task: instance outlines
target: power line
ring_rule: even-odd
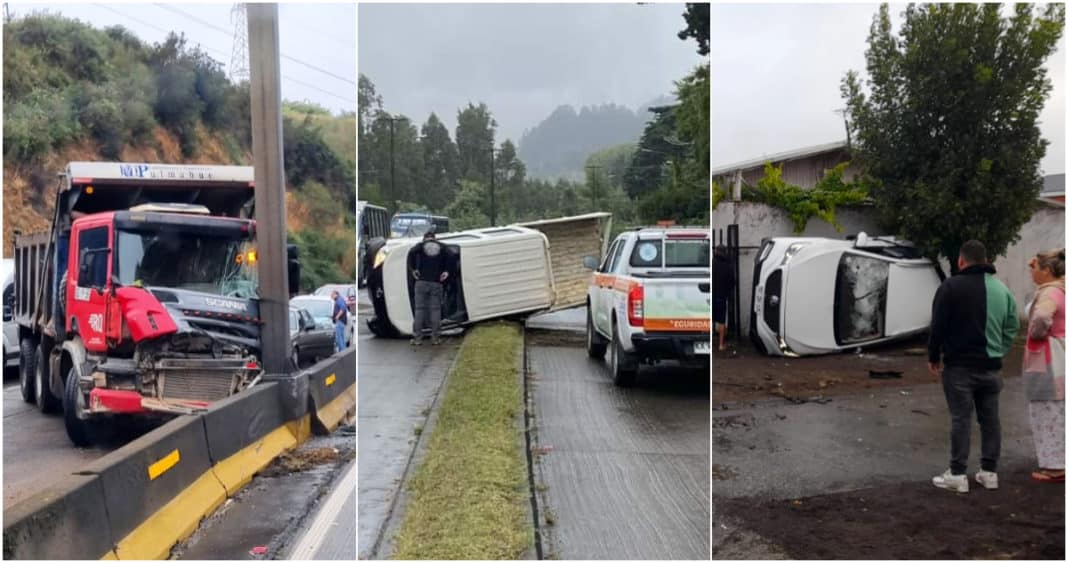
[[[172,33],[174,31],[165,29],[131,15],[111,8],[107,5],[94,3],[93,5],[129,19],[135,22],[166,34]],[[316,86],[293,78],[282,74],[281,78],[286,81],[315,90],[321,93],[350,103],[354,100],[350,97],[344,96],[328,91]],[[202,44],[197,44],[202,48],[224,57],[229,55],[218,49]]]
[[[188,13],[182,10],[166,4],[156,3],[156,6],[181,15],[189,19],[232,38],[232,32],[196,16]],[[339,75],[312,64],[280,52],[280,57],[341,81],[345,82],[353,86],[357,86],[356,82],[348,78]]]

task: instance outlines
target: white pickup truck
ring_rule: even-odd
[[[595,272],[587,293],[586,346],[589,356],[600,360],[609,351],[609,366],[615,384],[622,386],[632,384],[641,362],[652,364],[662,360],[676,360],[683,364],[708,367],[710,350],[710,243],[708,229],[683,227],[642,228],[622,233],[614,241],[600,264],[592,257],[587,257],[584,264]]]

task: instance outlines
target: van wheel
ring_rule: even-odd
[[[586,350],[590,358],[599,359],[603,359],[607,348],[607,341],[597,333],[592,320],[592,314],[587,306],[586,333]]]
[[[20,341],[20,357],[19,372],[20,388],[23,400],[28,403],[35,403],[36,399],[35,386],[37,351],[37,344],[33,339],[25,338]]]
[[[611,334],[609,366],[613,381],[618,387],[626,387],[632,385],[636,378],[637,369],[632,357],[623,350],[616,326],[616,324],[613,320]]]
[[[43,353],[43,348],[38,345],[35,356],[35,379],[36,403],[40,411],[44,413],[52,413],[57,411],[60,405],[60,399],[53,394],[48,381],[49,377],[47,372],[49,368],[48,362]]]
[[[92,445],[91,426],[89,416],[86,412],[85,395],[81,389],[77,367],[72,366],[68,373],[65,384],[63,398],[63,405],[65,425],[68,436],[74,445],[78,447],[87,447]]]

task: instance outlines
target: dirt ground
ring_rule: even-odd
[[[759,352],[747,341],[735,345],[736,355],[717,352],[713,358],[712,399],[714,408],[722,408],[731,404],[778,398],[793,401],[818,401],[837,396],[855,395],[876,388],[910,386],[936,382],[927,369],[925,337],[919,337],[912,340],[854,352],[821,356],[794,358],[767,356]],[[1022,343],[1018,343],[1004,360],[1003,377],[1018,376],[1022,353]],[[887,374],[885,378],[872,378],[872,371]],[[895,377],[887,372],[898,372],[901,377]]]
[[[718,532],[738,526],[767,540],[773,552],[780,550],[792,559],[1040,559],[1063,560],[1065,556],[1065,490],[1063,484],[1034,483],[1027,472],[1001,472],[1001,489],[992,491],[973,488],[969,494],[961,495],[937,490],[928,482],[910,482],[849,492],[788,500],[727,499],[714,497],[713,529]],[[713,554],[731,549],[731,538],[727,538]]]

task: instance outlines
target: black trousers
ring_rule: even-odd
[[[1003,384],[999,371],[980,370],[958,366],[948,366],[943,370],[942,379],[943,389],[952,419],[950,471],[955,475],[965,474],[969,457],[971,429],[971,419],[973,410],[980,426],[981,438],[981,469],[988,471],[996,471],[1001,447],[1001,434],[998,401]]]

